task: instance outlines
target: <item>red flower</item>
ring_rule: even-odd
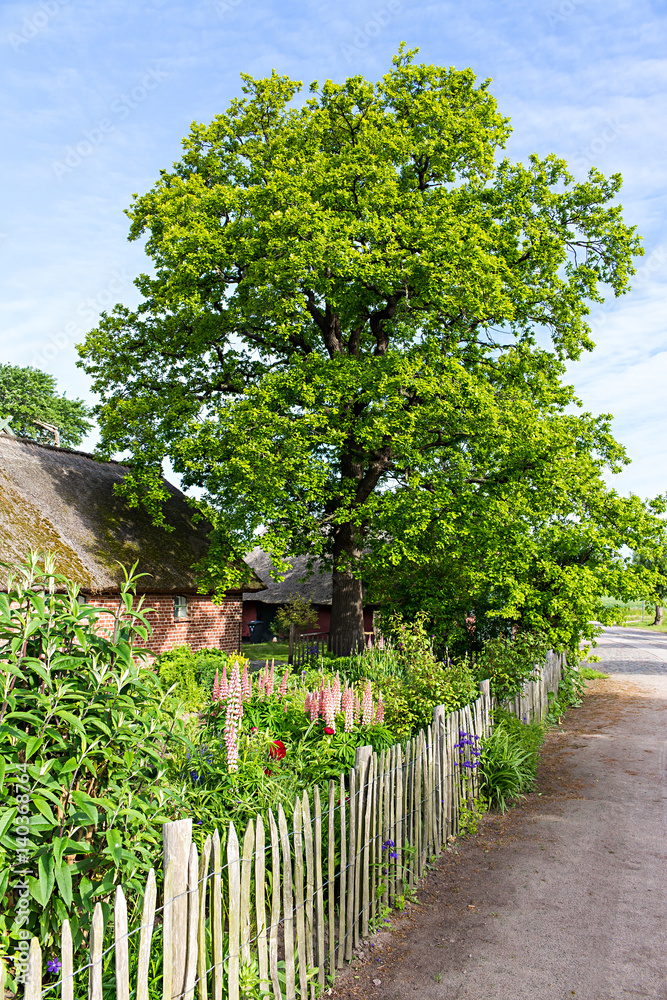
[[[284,743],[279,740],[275,740],[271,745],[269,752],[269,757],[273,759],[283,759],[286,755],[286,749]]]
[[[265,775],[270,776],[271,776],[272,772],[270,769],[266,768],[264,770]]]
[[[324,734],[329,735],[333,735],[335,734],[335,730],[333,728],[329,727],[325,727],[324,730]]]

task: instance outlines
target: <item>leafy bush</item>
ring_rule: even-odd
[[[465,662],[447,663],[436,662],[431,640],[425,629],[426,616],[421,614],[410,625],[394,616],[383,623],[383,628],[391,634],[396,652],[403,665],[402,676],[395,674],[375,685],[382,690],[385,703],[385,720],[390,729],[399,736],[408,735],[432,723],[434,706],[444,705],[447,712],[455,711],[474,700],[479,694],[477,681],[471,669]]]
[[[545,660],[548,650],[548,645],[545,637],[538,633],[520,633],[512,638],[495,638],[487,641],[478,657],[476,667],[479,680],[490,679],[492,692],[499,702],[514,698],[521,690],[525,682],[533,678],[535,672]]]
[[[327,670],[333,672],[340,671],[341,676],[351,682],[358,682],[368,679],[380,686],[389,678],[405,679],[407,671],[406,660],[392,644],[386,644],[385,648],[381,649],[377,646],[352,656],[325,661]]]
[[[236,659],[243,665],[246,661],[237,654],[229,654],[224,650],[213,648],[197,651],[193,651],[189,645],[180,645],[159,655],[155,660],[154,667],[158,674],[162,690],[166,693],[171,691],[171,704],[179,704],[188,711],[197,711],[203,707],[211,692],[216,672],[221,672],[225,664],[231,666]]]
[[[496,714],[496,724],[491,734],[481,742],[482,753],[480,758],[481,792],[490,807],[497,808],[504,812],[511,803],[533,788],[539,759],[539,750],[543,740],[544,728],[541,724],[526,724],[508,713],[498,710]]]
[[[106,899],[120,880],[129,891],[141,889],[146,873],[160,853],[160,828],[183,803],[182,787],[166,780],[170,765],[166,755],[185,742],[180,722],[165,708],[164,697],[154,673],[146,667],[146,653],[134,645],[147,640],[149,628],[140,603],[134,607],[135,579],[130,572],[122,586],[118,612],[112,617],[77,601],[78,587],[54,573],[54,559],[31,556],[28,566],[8,575],[6,593],[0,594],[0,661],[3,690],[0,714],[0,793],[0,890],[7,902],[0,920],[4,955],[13,953],[21,928],[39,936],[46,953],[54,946],[62,919],[70,918],[76,948],[81,942],[80,917],[91,914],[96,901]],[[15,877],[25,870],[32,904],[22,917],[17,887],[8,885],[7,851],[11,853]]]
[[[572,660],[564,665],[557,695],[549,694],[549,708],[546,719],[547,724],[558,724],[566,710],[573,707],[578,707],[581,703],[585,688],[584,682],[578,664]]]

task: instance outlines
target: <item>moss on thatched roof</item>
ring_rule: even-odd
[[[197,593],[197,579],[194,566],[206,554],[211,526],[206,521],[194,521],[194,512],[184,495],[176,487],[164,481],[170,495],[164,506],[165,519],[172,531],[154,525],[148,512],[142,508],[130,508],[114,491],[115,484],[120,483],[129,470],[120,463],[99,461],[86,453],[43,445],[24,439],[0,434],[0,561],[11,564],[23,562],[29,550],[56,552],[58,571],[81,584],[84,594],[116,593],[123,576],[119,563],[129,567],[138,559],[138,572],[151,574],[139,580],[138,591],[154,593]],[[253,572],[249,582],[243,585],[249,591],[264,589],[261,582]]]

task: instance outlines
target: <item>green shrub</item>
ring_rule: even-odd
[[[505,811],[511,803],[533,788],[539,760],[539,751],[544,735],[544,727],[539,724],[525,724],[514,716],[498,710],[496,714],[496,724],[491,734],[481,742],[482,753],[480,759],[481,793],[490,807]]]
[[[120,608],[113,618],[109,635],[109,616],[77,601],[78,587],[54,573],[54,558],[31,555],[28,566],[8,575],[5,593],[0,593],[0,679],[3,686],[0,715],[0,891],[6,903],[0,918],[1,954],[14,955],[20,928],[40,937],[46,959],[57,945],[62,920],[69,917],[76,949],[83,941],[80,920],[88,924],[96,901],[106,902],[120,881],[131,897],[141,894],[146,875],[160,853],[160,827],[184,805],[181,785],[168,783],[169,754],[186,740],[181,725],[167,709],[155,673],[146,667],[146,653],[135,646],[148,640],[149,626],[141,605],[134,600],[135,581],[130,572],[122,586]],[[32,901],[22,927],[16,912],[18,889],[8,885],[7,851],[11,853],[15,877],[25,869]],[[29,816],[28,834],[20,824],[24,815]]]
[[[585,685],[578,664],[574,662],[569,662],[564,665],[557,695],[549,694],[549,708],[546,719],[547,724],[558,724],[566,710],[580,705],[585,691]]]
[[[154,662],[154,668],[158,674],[162,690],[166,693],[171,690],[171,705],[179,704],[188,711],[196,711],[201,709],[211,691],[216,672],[222,673],[223,667],[230,659],[230,655],[221,649],[211,648],[195,652],[187,645],[180,645],[159,655]]]
[[[389,678],[405,679],[407,673],[406,660],[402,657],[394,646],[388,643],[384,649],[376,647],[352,656],[325,660],[326,669],[334,673],[340,670],[340,675],[351,683],[357,682],[368,679],[380,685]]]
[[[504,638],[491,639],[487,641],[478,657],[476,665],[478,680],[490,679],[492,693],[500,703],[513,698],[521,691],[525,682],[533,678],[536,670],[544,663],[548,650],[547,638],[538,633],[521,633],[510,639]]]
[[[426,630],[426,616],[420,613],[412,624],[405,623],[395,616],[383,622],[383,629],[391,635],[395,652],[402,665],[401,675],[398,671],[373,686],[382,691],[385,704],[385,720],[390,729],[399,736],[409,735],[432,723],[434,707],[444,705],[447,712],[455,711],[474,700],[479,694],[478,683],[470,667],[464,662],[444,663],[436,661],[430,636]]]

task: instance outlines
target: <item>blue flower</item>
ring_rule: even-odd
[[[382,850],[383,850],[388,847],[392,847],[393,848],[395,846],[395,842],[392,840],[387,840],[382,846]]]
[[[57,959],[51,959],[47,961],[47,971],[53,974],[57,974],[62,967],[62,963]]]
[[[398,858],[398,855],[396,851],[391,851],[388,856],[389,858],[396,859]]]

